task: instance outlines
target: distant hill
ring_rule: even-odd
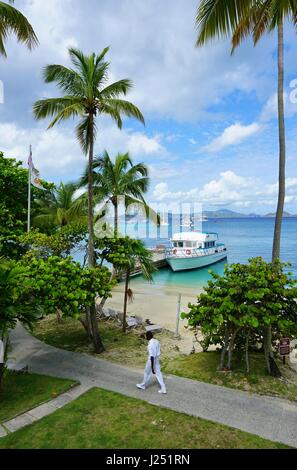
[[[221,210],[213,211],[204,211],[202,214],[208,218],[257,218],[262,217],[273,218],[275,217],[275,213],[269,213],[265,215],[260,215],[255,213],[245,214],[226,209],[219,209]],[[286,218],[293,217],[297,217],[297,215],[294,215],[288,212],[284,211],[284,217]]]
[[[284,211],[283,216],[284,217],[297,217],[297,215],[294,215],[288,212]],[[276,213],[269,213],[264,216],[267,217],[274,218],[276,215]]]
[[[245,214],[237,212],[227,209],[219,209],[221,210],[213,211],[204,211],[202,214],[208,218],[250,218],[261,217],[260,215],[251,213],[252,214]]]

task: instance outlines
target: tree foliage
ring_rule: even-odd
[[[11,158],[5,158],[3,153],[0,152],[0,192],[1,196],[0,205],[0,255],[5,256],[14,257],[17,253],[16,238],[27,230],[28,192],[28,170],[23,168],[21,162]],[[38,207],[36,203],[37,198],[41,200],[47,197],[47,191],[42,191],[32,186],[32,200],[31,213],[33,218],[37,212]],[[49,189],[54,185],[44,182],[43,181],[44,186]]]
[[[0,55],[6,57],[5,43],[9,35],[12,33],[16,35],[18,41],[24,43],[30,50],[38,44],[38,40],[36,35],[31,25],[25,16],[18,10],[11,5],[10,4],[14,2],[14,0],[10,0],[9,4],[5,2],[0,1]]]
[[[124,313],[123,318],[123,331],[126,331],[127,302],[129,295],[129,288],[130,276],[137,266],[141,271],[144,277],[148,280],[152,280],[152,275],[156,270],[153,261],[153,256],[151,251],[147,249],[142,241],[129,238],[130,237],[116,237],[114,238],[108,238],[96,239],[96,252],[97,258],[101,258],[101,265],[106,261],[112,264],[114,269],[114,274],[117,274],[120,279],[123,275],[125,278]]]
[[[228,352],[228,359],[227,368],[231,368],[232,353],[234,349],[241,349],[244,343],[247,354],[249,344],[258,341],[262,342],[268,326],[270,325],[275,339],[281,335],[292,336],[297,335],[297,281],[284,271],[286,265],[277,261],[270,263],[264,262],[262,257],[249,259],[249,264],[233,264],[225,267],[224,276],[212,273],[213,280],[209,281],[204,293],[199,296],[196,305],[189,304],[190,313],[182,313],[182,317],[188,319],[189,326],[200,327],[208,345],[213,344],[221,344],[222,350],[220,368],[225,367],[225,356]]]

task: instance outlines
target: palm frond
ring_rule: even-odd
[[[124,115],[128,117],[133,117],[140,121],[142,124],[146,124],[143,116],[139,109],[133,104],[132,103],[125,100],[117,99],[107,99],[104,104],[107,105],[114,110],[115,113]]]
[[[73,112],[75,109],[79,112],[83,112],[83,108],[81,106],[81,102],[79,98],[71,96],[63,96],[65,97],[53,98],[49,98],[41,100],[36,101],[33,105],[33,112],[34,116],[37,120],[49,117],[60,115],[63,111],[73,107]]]
[[[231,35],[241,20],[246,17],[254,0],[202,0],[199,5],[196,16],[196,26],[198,30],[198,37],[195,45],[198,47],[203,45],[210,40],[217,38],[225,38]]]
[[[100,92],[101,98],[105,99],[110,98],[116,98],[120,95],[122,94],[126,95],[133,85],[133,82],[129,79],[124,79],[117,81],[106,87]]]
[[[23,43],[30,49],[38,45],[38,40],[33,28],[25,16],[19,11],[11,5],[4,2],[0,2],[0,21],[1,25],[0,30],[0,54],[6,57],[6,52],[5,48],[4,43],[10,33],[15,34],[19,42]]]
[[[94,142],[96,135],[97,131],[96,124],[90,117],[91,116],[87,115],[80,121],[76,128],[76,132],[77,138],[85,154],[87,154],[90,148],[91,142]]]

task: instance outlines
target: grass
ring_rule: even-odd
[[[61,449],[88,448],[97,449],[101,448],[110,449],[143,448],[147,449],[223,448],[251,448],[255,449],[274,448],[287,448],[284,445],[266,440],[238,430],[149,404],[139,400],[125,397],[119,394],[95,388],[89,391],[63,408],[35,423],[7,436],[0,440],[0,448],[11,449],[24,449],[28,448],[41,449]]]
[[[147,343],[145,339],[140,337],[139,332],[129,331],[125,335],[117,324],[109,321],[100,321],[99,330],[106,350],[98,357],[126,365],[143,367],[145,361],[147,348]],[[64,349],[77,352],[93,354],[93,349],[80,322],[70,318],[63,319],[62,323],[57,323],[56,316],[49,316],[39,322],[34,326],[33,335],[48,344]]]
[[[287,382],[269,376],[265,369],[265,364],[264,355],[260,353],[252,353],[250,356],[250,362],[251,372],[248,376],[245,372],[245,364],[243,359],[241,362],[235,360],[233,371],[218,371],[217,368],[219,363],[220,355],[217,351],[210,351],[205,353],[199,353],[187,356],[181,355],[173,360],[166,361],[164,365],[164,370],[168,373],[218,385],[237,389],[259,394],[285,398],[293,401],[297,401],[297,374],[278,362],[278,366]]]
[[[199,353],[191,355],[184,355],[178,352],[177,343],[170,335],[164,333],[157,336],[161,343],[162,349],[162,364],[164,372],[205,382],[264,395],[274,396],[297,401],[297,374],[279,363],[279,367],[288,382],[281,381],[268,375],[265,370],[264,356],[259,353],[253,353],[250,358],[251,366],[251,372],[247,377],[244,367],[244,362],[234,362],[234,370],[230,372],[220,372],[216,370],[219,363],[219,353],[212,351],[205,353]],[[145,361],[147,344],[145,340],[140,338],[139,334],[132,331],[124,335],[121,330],[116,324],[100,321],[99,329],[106,349],[99,357],[129,366],[136,367],[143,367]],[[78,320],[66,319],[59,325],[55,316],[50,316],[38,323],[34,330],[34,335],[41,340],[51,345],[74,351],[92,353],[92,348],[88,342],[85,332]]]
[[[65,379],[54,378],[46,376],[34,374],[19,374],[6,370],[0,392],[0,424],[43,403],[54,398],[60,394],[70,389],[75,383],[74,381]]]

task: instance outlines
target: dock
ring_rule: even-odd
[[[153,262],[156,268],[159,269],[163,268],[168,266],[165,254],[165,248],[155,248],[150,250],[153,254]],[[136,276],[141,274],[141,270],[140,266],[137,266],[135,270],[131,272],[131,276]]]

